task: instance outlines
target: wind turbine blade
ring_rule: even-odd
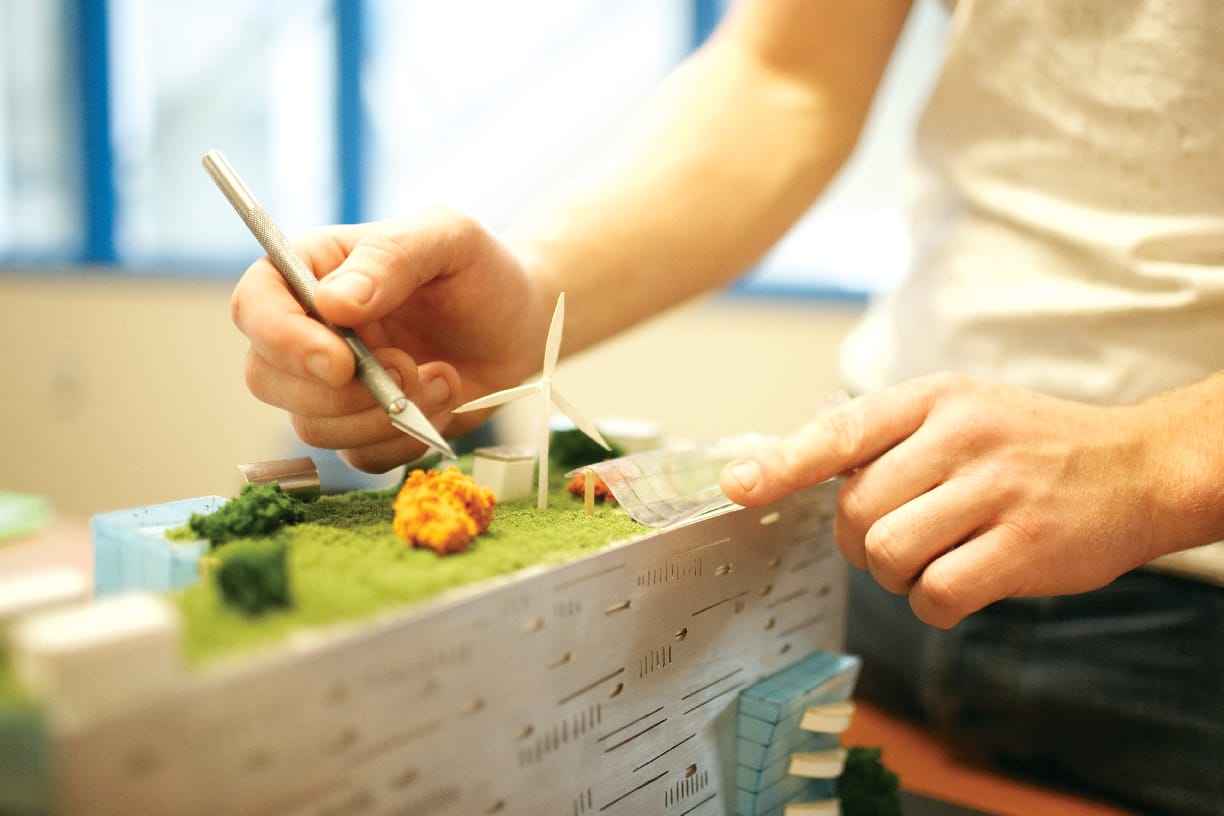
[[[588,420],[570,403],[560,395],[554,386],[551,395],[551,399],[561,411],[573,421],[576,427],[606,450],[611,450],[611,446],[606,442],[594,424]]]
[[[539,381],[496,392],[470,401],[454,409],[455,413],[467,412],[501,405],[539,391],[542,384]]]
[[[545,378],[551,378],[555,369],[559,354],[562,338],[564,318],[564,291],[559,295],[547,336],[542,375]]]

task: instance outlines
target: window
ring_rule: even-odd
[[[66,48],[60,45],[60,34],[70,26],[60,3],[0,0],[0,246],[6,254],[60,261],[78,256],[82,250],[83,214],[78,204],[82,195],[83,166],[79,158],[79,114],[74,79],[75,67]]]
[[[285,232],[290,234],[326,223],[396,216],[428,203],[445,203],[470,212],[497,228],[596,156],[629,114],[683,56],[715,26],[724,0],[447,0],[140,0],[0,0],[0,261],[8,265],[78,264],[140,274],[236,275],[260,251],[199,167],[200,156],[212,147],[223,150]],[[862,278],[863,269],[895,271],[904,244],[896,208],[900,163],[925,74],[913,66],[933,54],[938,22],[927,9],[910,29],[907,61],[890,72],[890,89],[907,104],[878,118],[867,144],[828,202],[818,207],[743,286],[744,291],[821,291],[883,285],[886,276]],[[863,246],[885,249],[881,255],[865,256]]]

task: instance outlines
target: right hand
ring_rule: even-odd
[[[512,252],[473,219],[438,207],[404,220],[328,227],[293,240],[293,246],[320,280],[314,303],[320,315],[337,325],[352,327],[437,429],[452,437],[476,427],[488,413],[451,415],[452,409],[476,397],[520,382],[538,368],[555,293],[542,293]],[[233,321],[251,342],[244,367],[248,388],[258,399],[288,411],[299,438],[313,446],[339,450],[349,465],[370,472],[383,472],[421,456],[425,446],[396,429],[363,385],[354,379],[354,358],[345,342],[306,313],[266,256],[250,266],[236,286],[231,303]]]

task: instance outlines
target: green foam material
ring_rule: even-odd
[[[50,519],[50,505],[46,498],[36,495],[7,491],[0,491],[0,541],[37,532],[47,527]]]
[[[459,587],[533,566],[566,563],[610,545],[650,533],[616,506],[597,505],[594,517],[584,513],[582,500],[565,492],[559,478],[554,484],[547,511],[538,511],[535,497],[498,505],[488,531],[475,539],[467,553],[445,556],[408,546],[392,531],[392,500],[396,490],[362,491],[323,497],[306,505],[307,521],[281,529],[273,537],[286,542],[293,608],[269,611],[254,620],[223,605],[212,581],[193,584],[174,595],[183,617],[184,644],[188,659],[195,664],[275,642],[293,630],[369,618],[386,610],[413,605]]]

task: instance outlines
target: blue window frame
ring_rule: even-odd
[[[140,274],[236,275],[258,249],[198,169],[199,156],[215,146],[224,150],[289,234],[324,223],[389,217],[438,200],[473,212],[495,228],[586,161],[608,134],[674,64],[709,36],[726,8],[726,0],[531,0],[511,5],[467,0],[213,0],[207,5],[180,0],[0,0],[0,172],[0,265],[75,265]],[[883,183],[888,202],[867,206],[840,181],[829,204],[821,204],[738,290],[743,292],[858,296],[883,284],[904,263],[903,238],[893,188]],[[906,115],[880,118],[887,151],[897,155],[915,105]],[[923,59],[933,54],[941,22],[924,21],[912,37]],[[912,86],[926,80],[910,66],[899,72],[900,95],[919,99]],[[876,150],[855,172],[880,185]],[[861,236],[868,230],[884,253],[863,259]],[[553,53],[566,70],[545,61]],[[860,235],[852,247],[839,237]]]

